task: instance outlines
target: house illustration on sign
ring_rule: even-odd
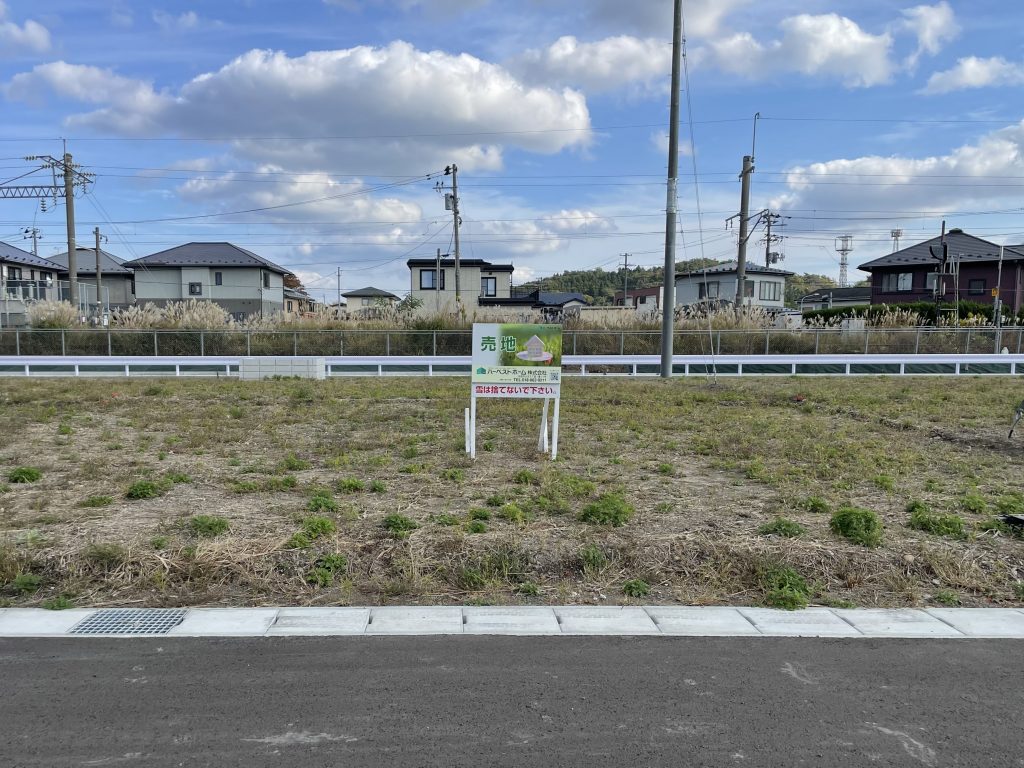
[[[532,360],[541,360],[545,359],[545,351],[543,342],[537,335],[533,335],[526,343],[527,359]]]

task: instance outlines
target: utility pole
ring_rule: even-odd
[[[1001,278],[1004,255],[1004,246],[1000,245],[999,258],[997,274],[997,284],[993,303],[994,311],[993,319],[996,327],[996,337],[995,341],[994,354],[999,352],[1002,346],[1002,311],[1001,288]]]
[[[747,242],[748,238],[748,225],[751,176],[754,170],[753,156],[744,156],[742,172],[740,176],[741,182],[741,208],[739,218],[739,238],[737,262],[737,277],[736,302],[737,308],[744,305]]]
[[[673,45],[670,108],[665,246],[662,300],[662,338],[660,374],[662,378],[671,378],[673,373],[673,350],[675,291],[675,261],[679,141],[679,121],[682,59],[685,54],[685,39],[683,35],[683,15],[682,0],[674,0]]]
[[[461,220],[459,210],[459,201],[457,183],[457,165],[453,164],[445,168],[445,175],[452,176],[452,192],[446,196],[446,207],[453,211],[454,233],[455,292],[456,304],[457,308],[461,310],[461,289],[460,258],[461,254],[460,243],[460,232]]]
[[[441,249],[438,247],[436,254],[436,264],[434,284],[435,292],[435,301],[436,311],[440,314],[441,298],[441,278],[442,274],[441,261]]]
[[[342,287],[341,283],[342,275],[342,271],[341,267],[337,267],[337,304],[339,313],[340,313],[342,300]]]
[[[80,313],[77,273],[77,259],[75,235],[74,198],[74,179],[72,157],[70,153],[64,152],[63,160],[67,237],[69,281],[69,293],[70,301],[76,312]]]
[[[761,219],[764,221],[766,229],[765,242],[765,263],[766,267],[770,267],[774,264],[778,263],[785,258],[783,254],[771,250],[773,244],[782,242],[785,236],[772,234],[772,226],[777,223],[781,229],[785,224],[783,218],[789,218],[778,214],[773,214],[770,210],[766,210],[761,213]]]
[[[94,228],[95,242],[96,274],[97,308],[97,313],[102,323],[104,315],[102,285],[101,245],[101,234],[99,228]]]
[[[32,239],[32,252],[34,256],[38,257],[38,240],[42,238],[41,231],[36,227],[31,227],[24,230],[24,239]]]
[[[623,292],[623,307],[627,306],[628,296],[628,261],[630,254],[626,253],[622,254],[624,259]]]

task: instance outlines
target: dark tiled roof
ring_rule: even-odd
[[[870,271],[876,268],[923,265],[938,265],[941,254],[941,237],[936,237],[859,265],[859,269]],[[946,240],[950,257],[957,258],[962,262],[974,262],[997,261],[999,257],[1000,246],[994,243],[968,234],[959,229],[954,228],[947,233]],[[1024,259],[1024,251],[1018,246],[1005,246],[1004,259],[1008,261]],[[930,251],[933,247],[935,251],[935,255]]]
[[[301,290],[285,287],[283,290],[284,296],[287,298],[302,300],[307,301],[312,301],[312,298],[308,294]]]
[[[10,263],[36,267],[42,269],[47,269],[56,272],[60,272],[60,266],[50,260],[38,257],[28,252],[4,242],[0,242],[0,261],[6,263]]]
[[[688,271],[676,274],[676,278],[687,277],[696,277],[705,275],[734,274],[737,270],[737,262],[729,262],[704,269]],[[787,277],[795,274],[792,272],[772,267],[758,266],[760,265],[748,263],[745,268],[745,274],[763,274],[783,276]]]
[[[514,272],[514,266],[509,264],[494,264],[481,259],[460,259],[460,268],[480,268],[484,270],[488,270],[502,272]],[[407,265],[410,269],[415,268],[436,268],[437,260],[426,258],[424,259],[411,259],[407,261]],[[454,259],[446,258],[442,258],[441,263],[441,267],[446,269],[455,267]]]
[[[526,293],[515,293],[510,297],[479,297],[480,306],[518,306],[535,308],[554,307],[561,307],[570,302],[577,301],[586,304],[588,303],[584,295],[576,292],[547,292],[536,290]]]
[[[289,271],[241,247],[225,242],[192,242],[124,263],[130,268],[165,267],[258,267],[281,274],[290,274]]]
[[[392,293],[372,287],[368,287],[341,294],[344,298],[350,298],[375,297],[380,297],[398,299],[399,297]]]
[[[549,292],[539,291],[537,305],[544,306],[561,306],[574,301],[578,301],[584,304],[588,303],[584,295],[577,292]]]
[[[100,253],[101,259],[101,268],[104,274],[132,275],[134,271],[124,266],[125,261],[101,249]],[[77,268],[77,274],[94,276],[96,271],[95,262],[95,250],[83,247],[76,248]],[[50,257],[50,260],[59,265],[62,272],[68,272],[68,264],[67,251]]]

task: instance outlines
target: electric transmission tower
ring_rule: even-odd
[[[853,250],[853,235],[844,235],[836,239],[836,244],[835,249],[840,255],[839,288],[845,288],[849,287],[848,276],[848,260],[849,255]]]

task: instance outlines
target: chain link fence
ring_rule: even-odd
[[[445,356],[471,355],[472,331],[338,330],[294,331],[239,331],[88,329],[82,330],[0,329],[0,355],[39,356]],[[1021,354],[1024,328],[919,328],[849,330],[833,329],[676,331],[674,338],[675,355],[842,354],[976,354],[999,353],[1002,349]],[[563,352],[568,355],[655,355],[660,353],[660,331],[564,331]]]

